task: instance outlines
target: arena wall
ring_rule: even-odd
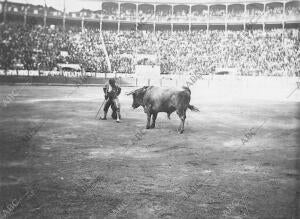
[[[216,99],[220,101],[229,101],[239,99],[243,100],[244,99],[278,100],[289,101],[300,101],[300,89],[296,87],[300,85],[300,78],[294,77],[267,77],[261,76],[257,77],[249,76],[236,76],[220,75],[216,76],[207,75],[200,78],[189,86],[192,92],[192,98],[201,101],[208,101]],[[87,77],[84,81],[77,77],[51,76],[0,76],[0,85],[2,84],[15,85],[19,83],[32,83],[32,85],[38,85],[83,86],[101,86],[108,80],[104,78]],[[164,76],[162,75],[160,79],[160,86],[165,87],[176,87],[187,86],[186,82],[191,80],[187,77],[177,76]],[[123,78],[119,77],[118,80],[122,87],[138,87],[152,85],[151,80],[139,82],[138,78],[131,77]]]
[[[215,99],[217,99],[220,101],[231,101],[247,99],[273,100],[290,101],[300,101],[300,88],[299,90],[300,83],[299,78],[294,77],[290,78],[284,77],[257,77],[247,76],[231,77],[221,75],[223,76],[216,76],[209,78],[207,77],[203,80],[199,80],[191,87],[192,93],[192,97],[203,100],[208,101]]]

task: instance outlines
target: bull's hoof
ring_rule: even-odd
[[[155,124],[153,124],[149,127],[152,129],[155,128]]]
[[[150,129],[150,125],[149,127],[147,124],[146,129]]]

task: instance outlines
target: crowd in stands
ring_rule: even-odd
[[[14,66],[18,66],[23,65],[27,69],[36,69],[40,68],[47,69],[51,69],[55,67],[57,63],[55,62],[60,49],[68,47],[67,42],[69,41],[66,39],[68,36],[59,31],[54,30],[50,28],[43,28],[38,26],[34,28],[23,27],[22,25],[0,25],[0,44],[1,42],[0,51],[0,63],[2,68],[14,68]]]
[[[262,13],[264,13],[262,9],[254,8],[252,9],[250,9],[246,11],[246,14],[247,16],[258,17],[262,15],[264,14]]]
[[[142,22],[143,21],[153,20],[154,16],[154,12],[152,8],[146,8],[148,9],[140,10],[139,11],[139,18]]]
[[[283,7],[268,7],[267,6],[265,14],[262,9],[255,8],[249,9],[247,9],[246,14],[246,15],[251,16],[260,16],[264,14],[269,17],[282,15],[283,13]],[[192,20],[195,20],[204,19],[208,17],[208,10],[192,10],[191,15]],[[179,10],[175,12],[174,13],[174,19],[177,20],[188,20],[189,18],[189,14],[190,13],[185,10]],[[240,17],[244,17],[245,13],[244,9],[230,9],[232,10],[228,10],[228,15],[227,13],[228,18]],[[172,18],[171,13],[171,11],[159,11],[156,15],[158,18],[158,20],[169,20]],[[214,9],[216,10],[210,10],[210,16],[213,17],[225,17],[226,15],[226,10]],[[290,7],[286,8],[286,15],[299,15],[300,13],[300,9],[298,9],[294,7]],[[153,12],[149,11],[148,13],[141,11],[139,13],[139,17],[142,17],[148,19],[146,20],[150,20],[154,17]]]
[[[118,11],[118,9],[116,8],[110,7],[106,7],[108,8],[103,8],[102,12],[103,16],[103,19],[116,20],[118,16],[117,17]]]
[[[201,20],[205,19],[209,16],[215,19],[221,19],[226,16],[226,12],[225,8],[210,8],[209,13],[207,8],[205,9],[193,9],[192,7],[191,15],[189,15],[189,9],[185,8],[179,8],[175,10],[172,17],[172,12],[171,7],[163,8],[157,8],[155,15],[153,7],[147,7],[149,8],[138,9],[138,19],[143,20],[153,21],[154,19],[158,21],[171,21],[171,19],[178,20],[187,21],[191,17],[192,20]],[[267,5],[264,13],[262,6],[261,8],[257,7],[247,8],[246,13],[245,12],[244,7],[232,7],[228,9],[227,16],[229,18],[242,18],[244,15],[249,16],[260,16],[265,15],[265,17],[277,17],[283,14],[283,6],[271,6]],[[136,7],[121,7],[120,14],[120,20],[127,20],[136,21]],[[103,18],[105,19],[118,20],[118,7],[104,7],[103,10]],[[285,12],[287,16],[300,14],[300,7],[286,6]]]
[[[300,8],[298,7],[299,8],[295,7],[289,6],[287,7],[286,8],[286,15],[289,15],[287,16],[292,15],[300,15]]]
[[[271,7],[267,6],[266,9],[266,14],[269,16],[273,16],[282,15],[283,13],[283,7]]]
[[[136,9],[134,8],[121,8],[121,10],[120,19],[125,20],[134,20],[136,17]]]
[[[171,17],[172,13],[170,7],[168,10],[164,9],[166,10],[161,10],[157,9],[156,14],[156,19],[160,21],[170,21],[171,19]]]
[[[197,20],[197,18],[207,18],[208,16],[208,11],[206,10],[200,10],[202,11],[198,10],[193,10],[191,14],[192,20]]]
[[[224,9],[211,9],[210,12],[210,16],[219,16],[217,17],[221,16],[225,16],[226,14],[226,10]]]
[[[0,25],[0,69],[14,69],[22,65],[24,69],[45,70],[52,70],[56,68],[58,63],[72,63],[78,64],[87,71],[108,72],[108,66],[105,51],[106,49],[113,71],[125,73],[134,73],[135,55],[139,53],[148,54],[156,54],[158,58],[156,64],[161,66],[162,73],[173,74],[187,74],[192,71],[211,73],[215,69],[233,67],[238,69],[244,75],[252,74],[261,75],[294,75],[296,71],[300,69],[300,50],[297,30],[286,30],[278,29],[262,31],[263,30],[229,31],[215,30],[207,32],[200,30],[190,32],[186,31],[158,31],[154,32],[138,31],[103,31],[101,35],[99,30],[88,29],[82,32],[77,28],[71,28],[65,32],[57,27],[25,26],[13,24]],[[105,49],[101,43],[105,41]]]
[[[228,10],[228,16],[229,18],[238,17],[242,17],[244,14],[244,10],[238,9],[240,10],[235,9],[237,10],[233,9],[230,9],[232,10]]]
[[[189,16],[188,17],[189,13],[189,12],[186,8],[186,10],[183,9],[181,10],[174,11],[174,18],[178,20],[187,20]]]

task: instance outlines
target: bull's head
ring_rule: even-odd
[[[137,89],[128,93],[127,94],[127,95],[131,95],[133,96],[133,100],[132,107],[135,109],[139,107],[139,106],[143,106],[144,105],[143,103],[143,99],[146,92],[148,88],[148,86],[144,86],[144,87]]]

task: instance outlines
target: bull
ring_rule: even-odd
[[[188,87],[176,88],[162,88],[154,86],[146,86],[127,93],[127,95],[133,95],[133,100],[132,107],[135,109],[141,106],[144,108],[144,111],[147,115],[147,122],[146,129],[155,128],[155,123],[157,116],[159,112],[166,112],[169,119],[171,114],[175,111],[178,115],[181,121],[178,131],[181,135],[184,130],[184,125],[186,117],[186,110],[189,109],[193,111],[199,111],[195,106],[191,105],[190,106],[191,92]],[[151,116],[152,118],[152,123],[150,126]]]

